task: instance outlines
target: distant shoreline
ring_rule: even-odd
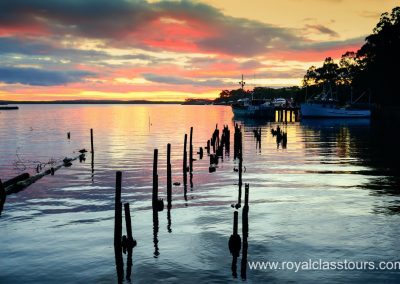
[[[135,100],[128,101],[110,100],[67,100],[65,101],[0,101],[0,105],[4,104],[9,105],[32,104],[182,104],[185,102],[181,101],[157,101]]]

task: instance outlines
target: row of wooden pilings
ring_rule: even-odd
[[[118,171],[116,174],[115,197],[114,239],[114,243],[115,259],[118,281],[118,283],[122,283],[124,278],[124,273],[123,252],[126,253],[127,251],[127,261],[126,278],[129,282],[131,280],[132,262],[132,257],[133,249],[136,245],[136,240],[133,239],[132,230],[131,218],[130,213],[130,206],[128,202],[124,204],[126,231],[127,235],[122,236],[122,204],[121,199],[122,177],[122,172]]]
[[[131,277],[132,258],[132,250],[136,243],[132,236],[131,221],[130,216],[129,203],[125,203],[125,215],[127,236],[122,236],[122,213],[121,190],[121,172],[117,172],[116,181],[115,206],[115,220],[114,241],[115,259],[119,284],[123,282],[124,276],[123,252],[125,249],[128,253],[127,270],[126,280]],[[223,159],[224,148],[225,154],[229,155],[230,143],[230,131],[228,126],[224,126],[221,138],[219,136],[218,126],[216,126],[211,139],[207,141],[206,151],[210,156],[210,167],[215,167],[218,163],[219,158]],[[159,227],[158,216],[158,212],[164,210],[164,201],[158,197],[158,149],[154,149],[153,166],[152,210],[153,212],[153,229],[154,257],[158,257],[159,253],[158,244],[158,231]],[[193,127],[191,127],[189,141],[189,156],[187,149],[187,134],[184,135],[183,154],[183,177],[184,195],[186,201],[187,179],[187,173],[190,172],[190,178],[191,188],[193,185],[192,180],[193,164],[194,160],[193,139]],[[239,193],[238,202],[235,206],[236,210],[240,208],[241,200],[242,177],[243,169],[242,134],[241,128],[235,124],[234,147],[234,157],[239,160],[238,174],[239,172]],[[245,279],[246,271],[247,253],[248,219],[248,207],[249,185],[245,184],[245,204],[242,215],[243,219],[243,248],[242,269],[241,276]],[[171,154],[171,144],[167,144],[167,197],[168,219],[168,229],[170,233],[170,210],[172,206],[172,177]],[[238,211],[234,212],[234,232],[229,242],[229,248],[234,258],[235,267],[240,252],[241,242],[238,232]],[[201,159],[203,156],[203,148],[200,147],[197,153]],[[179,185],[178,182],[173,185]]]
[[[70,167],[73,161],[78,160],[78,158],[80,162],[86,161],[85,154],[87,151],[84,149],[79,150],[79,155],[71,158],[64,158],[62,162],[58,166],[53,166],[47,170],[43,170],[41,164],[36,165],[36,174],[32,176],[28,173],[23,173],[16,176],[4,182],[4,184],[0,178],[0,216],[1,216],[6,200],[6,196],[13,193],[18,193],[45,176],[50,175],[54,175],[56,171],[64,167]],[[94,140],[93,129],[90,129],[91,156],[92,181],[93,180],[94,170]],[[67,139],[70,140],[71,138],[71,132],[67,132]]]
[[[247,182],[245,185],[245,192],[244,205],[242,209],[242,233],[243,241],[238,232],[238,221],[239,211],[238,211],[241,207],[242,192],[242,188],[243,180],[242,182],[243,166],[243,142],[242,144],[243,135],[240,127],[236,123],[235,128],[235,133],[234,137],[235,143],[234,156],[239,160],[238,173],[238,201],[235,205],[231,204],[234,209],[233,228],[233,234],[230,236],[228,244],[229,250],[232,256],[232,262],[231,266],[232,276],[237,279],[237,260],[240,255],[240,251],[242,247],[241,272],[241,276],[242,280],[246,280],[247,276],[247,263],[248,241],[248,231],[249,195],[249,185]],[[258,131],[257,129],[257,139],[261,140],[261,129]]]
[[[284,123],[291,122],[296,122],[300,120],[300,109],[297,107],[277,107],[275,108],[276,116],[276,121],[279,122],[286,122]],[[289,115],[289,119],[288,117]]]

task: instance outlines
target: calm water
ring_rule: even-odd
[[[185,199],[183,186],[173,186],[173,204],[168,225],[167,210],[159,212],[159,231],[154,236],[151,203],[153,148],[159,148],[160,197],[166,199],[166,144],[172,143],[173,182],[182,182],[182,156],[184,135],[194,126],[194,151],[209,139],[216,123],[230,125],[232,141],[234,119],[230,108],[220,106],[132,105],[22,105],[18,111],[0,112],[0,176],[4,181],[21,172],[21,167],[26,166],[29,173],[34,173],[35,161],[46,162],[76,155],[77,150],[90,147],[90,128],[94,129],[95,158],[93,174],[89,154],[85,163],[74,162],[71,168],[58,170],[55,176],[47,176],[20,193],[8,196],[0,222],[0,283],[116,283],[113,243],[114,191],[115,171],[123,171],[123,202],[130,202],[131,206],[134,238],[139,242],[133,253],[132,281],[137,283],[178,282],[222,283],[243,281],[241,275],[242,253],[237,262],[237,278],[233,277],[231,256],[227,243],[232,232],[233,208],[238,199],[238,174],[232,170],[237,164],[232,155],[225,158],[215,173],[208,173],[209,158],[194,161],[193,188],[189,187]],[[244,128],[244,167],[243,182],[250,183],[248,261],[304,261],[321,259],[325,261],[397,261],[400,248],[400,215],[398,146],[386,136],[387,131],[364,120],[346,121],[312,120],[280,126],[289,133],[287,149],[278,148],[270,131],[277,123],[237,120]],[[250,283],[271,282],[395,282],[400,280],[400,271],[338,271],[250,270],[247,266],[246,281]],[[262,146],[257,150],[252,129],[262,127]],[[242,235],[242,207],[239,211],[239,234]],[[71,132],[71,140],[67,140],[66,132]]]

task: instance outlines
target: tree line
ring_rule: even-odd
[[[303,80],[303,88],[295,87],[282,88],[278,89],[259,87],[254,88],[252,94],[254,99],[269,99],[277,97],[281,97],[288,98],[293,97],[297,102],[301,102],[313,96],[322,92],[324,85],[329,84],[336,95],[338,100],[343,103],[348,102],[353,93],[355,98],[362,95],[360,102],[370,102],[382,106],[400,106],[400,93],[398,83],[399,78],[398,73],[400,66],[400,7],[394,7],[390,13],[383,13],[372,34],[366,37],[364,45],[358,51],[347,51],[337,63],[330,57],[326,58],[320,67],[312,66],[307,70]],[[223,90],[216,102],[225,102],[234,101],[242,98],[249,97],[251,92],[240,89],[235,90]]]
[[[347,93],[352,92],[357,95],[368,94],[364,97],[364,101],[371,97],[372,102],[382,106],[389,105],[400,105],[400,97],[398,85],[398,78],[397,71],[400,66],[400,7],[395,7],[391,13],[383,13],[372,34],[366,37],[364,45],[357,51],[349,51],[343,54],[337,65],[331,57],[326,58],[321,67],[311,66],[307,71],[303,80],[303,87],[307,88],[311,95],[321,92],[322,87],[327,83],[332,84],[341,101],[349,97]]]

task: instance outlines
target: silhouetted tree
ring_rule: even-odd
[[[400,66],[400,7],[395,7],[390,14],[386,13],[382,14],[380,20],[374,29],[372,34],[365,39],[365,44],[357,52],[349,51],[342,55],[342,57],[338,65],[329,57],[325,59],[322,67],[311,66],[307,71],[303,80],[303,86],[307,88],[308,92],[312,95],[321,90],[321,86],[328,82],[337,87],[342,95],[341,100],[344,100],[344,95],[349,94],[351,86],[356,89],[356,93],[361,94],[367,92],[371,92],[374,102],[383,105],[400,105],[400,98],[398,82],[398,75],[396,71]]]
[[[360,63],[361,71],[356,79],[358,84],[362,84],[370,89],[376,102],[382,105],[400,105],[400,98],[398,82],[398,73],[397,71],[400,66],[400,7],[395,7],[390,14],[386,13],[382,14],[380,20],[374,29],[372,34],[366,38],[366,42],[356,54]]]

